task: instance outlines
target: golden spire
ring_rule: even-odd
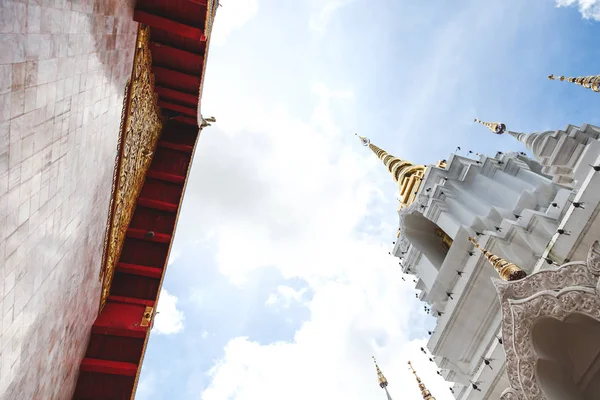
[[[475,122],[479,123],[489,128],[493,133],[498,134],[503,134],[506,130],[506,125],[502,123],[496,122],[485,122],[475,118],[474,121]]]
[[[408,361],[409,366],[415,376],[416,379],[418,384],[421,391],[422,397],[425,400],[435,400],[435,399],[432,395],[429,390],[427,390],[425,386],[420,379],[417,374],[410,361]]]
[[[399,187],[400,194],[399,198],[400,202],[400,208],[403,208],[411,204],[414,200],[421,184],[426,168],[424,165],[416,165],[411,162],[392,156],[382,149],[372,144],[368,138],[356,135],[364,146],[368,146],[373,152],[384,164]]]
[[[474,244],[476,248],[480,249],[481,251],[499,274],[500,278],[506,281],[513,281],[521,279],[527,276],[526,272],[521,269],[516,265],[505,260],[491,253],[477,243],[474,238],[470,237],[467,239]]]
[[[562,76],[556,77],[552,74],[548,76],[548,79],[553,80],[567,81],[573,83],[575,83],[586,88],[594,90],[596,92],[600,92],[600,75],[592,76],[580,77],[574,78],[576,77],[568,77]]]
[[[384,389],[388,386],[388,382],[381,371],[374,356],[372,357],[375,364],[378,378],[379,384],[380,387]]]

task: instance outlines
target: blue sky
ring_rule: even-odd
[[[216,116],[218,123],[202,132],[183,206],[157,316],[143,368],[137,399],[267,400],[383,398],[370,357],[377,356],[394,398],[419,398],[419,391],[405,364],[410,358],[438,400],[451,399],[449,390],[420,350],[434,322],[422,313],[410,279],[403,283],[396,260],[388,256],[397,227],[396,187],[376,158],[356,141],[354,131],[370,137],[374,143],[400,157],[425,165],[447,157],[457,147],[483,153],[525,149],[509,136],[497,137],[471,121],[474,117],[503,122],[514,132],[565,128],[566,124],[600,123],[598,94],[571,84],[547,81],[547,74],[588,75],[599,73],[600,55],[595,39],[600,36],[600,4],[561,0],[566,7],[557,8],[553,0],[456,1],[355,0],[224,0],[217,14],[203,97],[203,113]]]

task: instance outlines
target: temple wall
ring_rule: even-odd
[[[0,399],[68,399],[73,391],[79,362],[85,351],[90,326],[98,311],[100,292],[99,273],[125,83],[130,74],[137,24],[131,20],[135,0],[36,0],[22,1],[2,0],[0,4]]]

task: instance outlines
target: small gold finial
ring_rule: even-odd
[[[571,77],[559,76],[558,78],[552,74],[548,76],[548,80],[554,80],[567,81],[582,86],[586,88],[591,89],[596,92],[600,92],[600,75],[593,76],[575,77]]]
[[[498,256],[494,255],[479,245],[475,239],[469,236],[468,240],[475,245],[474,246],[480,250],[498,273],[501,279],[508,281],[513,281],[521,279],[527,276],[526,272],[519,268],[518,266],[503,259]]]
[[[494,133],[499,135],[504,133],[506,130],[506,125],[502,123],[496,122],[485,122],[480,120],[476,118],[474,118],[474,122],[479,123],[487,127]]]
[[[381,371],[374,356],[372,358],[375,364],[378,378],[379,384],[379,386],[383,389],[384,389],[388,386],[388,382]]]
[[[420,378],[418,377],[417,373],[412,364],[411,361],[408,361],[409,366],[413,374],[414,374],[418,384],[421,391],[422,397],[425,400],[435,400],[435,399],[432,395],[429,390],[427,390],[425,386],[422,382]]]

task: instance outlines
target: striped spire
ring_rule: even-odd
[[[385,390],[387,396],[387,400],[392,400],[387,388],[388,384],[387,380],[380,369],[374,356],[372,358],[375,364],[376,369],[378,378],[379,386],[383,389]]]
[[[487,127],[494,133],[499,135],[504,133],[506,130],[506,126],[504,123],[494,122],[485,122],[476,118],[475,117],[474,122],[479,123]]]
[[[413,368],[412,364],[409,360],[408,362],[409,366],[414,375],[416,379],[423,398],[425,400],[436,400],[430,392],[425,386],[417,374],[416,370]]]
[[[498,256],[494,255],[478,244],[474,238],[470,237],[467,239],[476,246],[484,255],[489,262],[494,268],[498,273],[501,279],[507,281],[513,281],[521,279],[527,276],[526,272],[521,269],[516,265],[505,260]]]
[[[425,165],[416,165],[409,161],[398,158],[386,152],[386,151],[371,143],[368,138],[355,134],[365,147],[369,147],[374,154],[381,160],[396,183],[399,187],[401,208],[408,206],[414,201],[415,195],[419,188],[426,169]]]
[[[557,80],[571,82],[589,89],[591,89],[596,92],[600,92],[600,75],[593,76],[575,77],[571,77],[559,76],[557,77],[551,74],[548,77],[549,80]]]

